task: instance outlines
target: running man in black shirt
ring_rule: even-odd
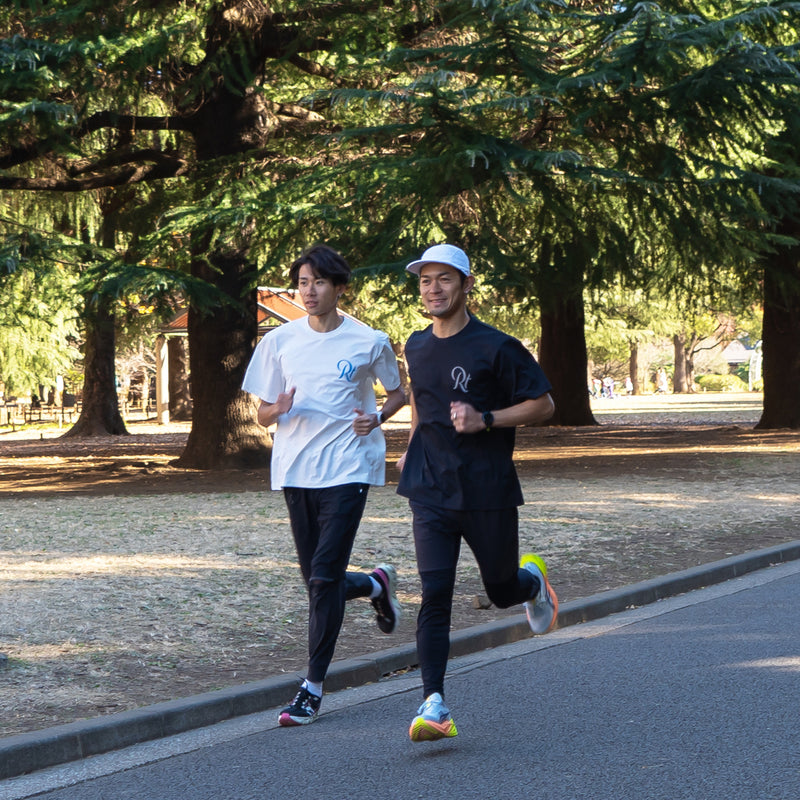
[[[405,349],[411,386],[412,423],[408,448],[399,463],[402,473],[397,491],[410,501],[418,569],[422,585],[422,601],[417,624],[417,645],[423,682],[424,701],[408,731],[413,742],[457,736],[456,726],[444,701],[444,681],[450,645],[449,636],[456,571],[462,537],[474,553],[489,600],[502,609],[524,602],[532,632],[542,635],[556,626],[558,603],[541,557],[531,554],[519,558],[518,507],[524,501],[512,458],[516,426],[544,421],[553,414],[551,386],[535,359],[518,340],[477,320],[468,313],[465,302],[474,282],[466,252],[452,245],[442,244],[428,248],[421,258],[406,267],[419,277],[421,300],[432,318],[431,326],[410,336]]]

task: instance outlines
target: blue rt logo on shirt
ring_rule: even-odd
[[[356,369],[354,365],[346,359],[343,359],[338,362],[337,367],[339,371],[339,378],[346,379],[344,380],[352,381]]]

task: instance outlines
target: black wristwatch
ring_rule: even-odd
[[[385,421],[386,423],[386,418],[382,410],[378,414],[378,421],[379,425],[384,423]]]
[[[487,411],[482,414],[482,420],[486,430],[487,431],[491,430],[494,423],[494,417],[491,411]]]

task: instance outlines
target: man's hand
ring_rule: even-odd
[[[450,403],[450,415],[453,426],[458,433],[476,433],[484,429],[484,425],[481,412],[477,411],[474,407],[467,403],[458,401]]]
[[[280,415],[287,413],[292,409],[294,398],[296,391],[296,387],[292,387],[289,392],[279,394],[277,400],[273,403],[268,403],[262,400],[257,413],[258,423],[264,427],[268,427],[276,423]]]
[[[293,402],[296,391],[296,387],[292,387],[288,393],[280,393],[274,405],[278,415],[288,413],[293,406]]]
[[[353,428],[356,435],[365,436],[380,425],[378,413],[367,413],[362,409],[356,408],[352,411],[357,415],[353,422]]]

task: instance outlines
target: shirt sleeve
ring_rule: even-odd
[[[535,399],[549,392],[552,388],[549,381],[538,363],[528,350],[517,340],[510,337],[499,350],[497,357],[498,364],[497,373],[505,383],[505,389],[512,405],[516,404],[528,399]]]
[[[286,391],[285,380],[275,346],[275,337],[270,332],[259,341],[245,374],[242,389],[258,397],[268,403],[274,403],[280,393]]]
[[[378,354],[374,363],[374,375],[380,382],[386,391],[392,391],[400,387],[400,380],[399,369],[397,363],[397,359],[387,334],[379,332],[379,345]]]

